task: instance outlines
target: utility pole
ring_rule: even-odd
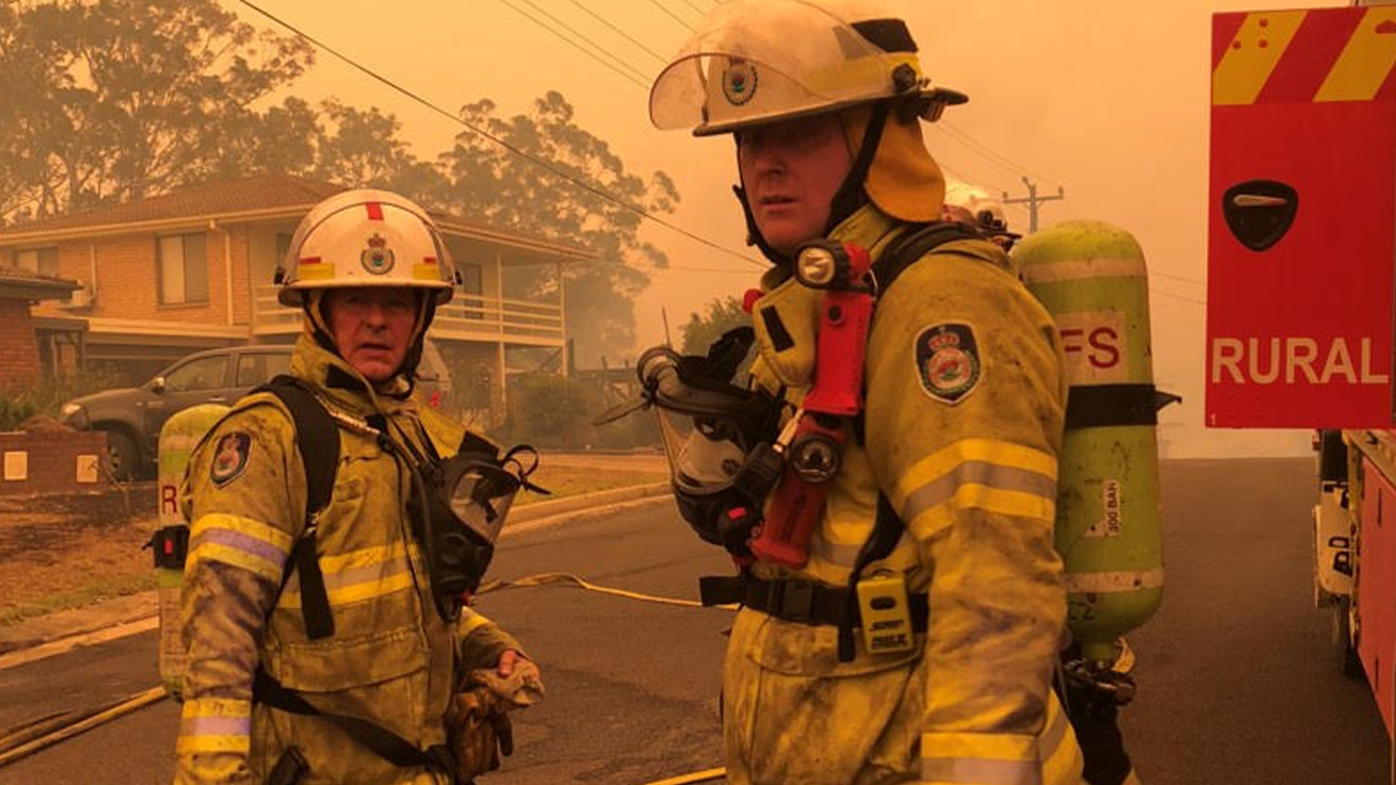
[[[1023,175],[1022,179],[1028,190],[1028,196],[1021,198],[1009,198],[1007,191],[1003,193],[1005,205],[1010,204],[1028,204],[1030,212],[1030,224],[1029,233],[1035,233],[1038,228],[1038,207],[1040,203],[1050,201],[1064,199],[1064,190],[1060,185],[1056,196],[1037,196],[1037,185]]]

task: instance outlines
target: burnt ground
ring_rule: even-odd
[[[138,591],[154,584],[150,553],[141,549],[155,527],[156,491],[154,482],[133,484],[126,489],[93,493],[12,497],[0,497],[0,625],[24,617]]]

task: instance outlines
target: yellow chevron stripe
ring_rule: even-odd
[[[1314,97],[1314,102],[1355,101],[1371,101],[1396,64],[1396,33],[1378,33],[1377,28],[1383,24],[1396,25],[1396,7],[1373,7],[1368,9],[1362,21],[1354,31],[1324,82]]]
[[[203,542],[189,554],[185,571],[187,575],[201,562],[215,562],[243,569],[253,573],[268,581],[275,583],[280,581],[282,574],[282,566],[272,563],[261,557],[219,543]]]
[[[238,735],[231,736],[217,735],[202,735],[198,736],[178,736],[176,744],[176,754],[189,755],[203,753],[230,753],[247,754],[250,750],[250,737]]]
[[[1258,12],[1249,14],[1213,73],[1212,105],[1241,105],[1253,103],[1286,50],[1307,13],[1303,10],[1279,12]]]

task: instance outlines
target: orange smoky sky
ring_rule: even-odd
[[[1151,272],[1155,372],[1161,387],[1184,395],[1184,404],[1164,411],[1162,435],[1174,455],[1225,455],[1299,451],[1308,445],[1306,432],[1216,432],[1202,428],[1206,271],[1206,213],[1211,14],[1255,9],[1255,3],[1176,0],[1154,3],[1090,1],[893,2],[888,5],[907,20],[920,46],[924,70],[935,82],[967,92],[972,101],[947,112],[948,125],[926,128],[927,145],[951,176],[1019,197],[1026,195],[1024,176],[1037,183],[1043,196],[1063,188],[1067,198],[1040,206],[1040,226],[1080,217],[1108,221],[1134,232],[1145,251]],[[630,356],[664,339],[663,309],[673,332],[712,299],[746,290],[765,264],[745,245],[741,213],[731,193],[735,167],[730,140],[654,130],[647,119],[647,86],[715,0],[490,0],[367,2],[359,0],[260,0],[259,5],[451,112],[484,96],[495,100],[504,116],[527,111],[531,100],[554,88],[575,105],[578,124],[609,142],[634,172],[645,175],[660,168],[674,178],[683,199],[671,221],[730,250],[722,253],[651,223],[642,234],[669,254],[670,269],[650,270],[653,286],[635,302],[639,341]],[[397,116],[418,157],[431,160],[463,128],[322,52],[315,67],[291,89],[309,100],[332,95],[357,106],[376,106]],[[604,49],[589,56],[559,37],[577,38],[564,24]],[[272,24],[234,0],[222,2],[259,28]],[[1018,230],[1027,229],[1027,209],[1013,205],[1007,215]],[[1347,4],[1266,2],[1267,9]]]

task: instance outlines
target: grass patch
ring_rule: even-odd
[[[121,575],[91,583],[72,590],[37,596],[33,599],[0,606],[0,626],[7,626],[23,620],[59,611],[83,607],[101,601],[129,595],[156,588],[156,580],[153,569],[147,569],[144,574]]]

